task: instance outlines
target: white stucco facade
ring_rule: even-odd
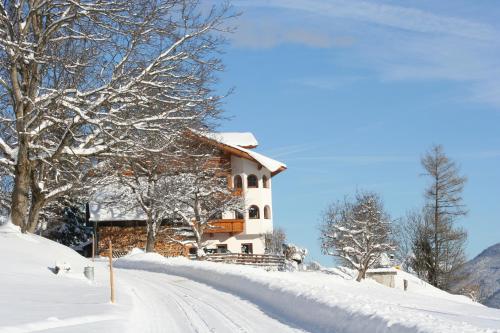
[[[215,249],[219,246],[227,246],[228,251],[234,253],[241,253],[243,245],[251,243],[252,253],[257,254],[265,254],[265,243],[264,234],[273,231],[273,213],[272,190],[272,175],[287,168],[282,164],[280,164],[280,169],[275,168],[278,162],[256,153],[252,152],[252,156],[263,157],[263,161],[231,154],[231,173],[233,186],[236,186],[235,177],[240,176],[242,180],[242,194],[244,201],[245,208],[244,219],[244,231],[238,234],[222,233],[204,234],[204,240],[207,248]],[[248,177],[252,175],[257,177],[257,187],[249,187]],[[251,216],[249,211],[252,206],[258,207],[258,218]],[[223,219],[236,219],[235,212],[227,212],[223,215]],[[274,170],[271,170],[260,162],[262,161]],[[274,163],[266,163],[269,160]],[[250,151],[247,149],[241,149],[245,151]]]

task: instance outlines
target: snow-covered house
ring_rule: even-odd
[[[235,190],[236,195],[242,195],[245,206],[244,213],[232,211],[223,213],[222,218],[211,222],[212,228],[205,230],[203,240],[207,250],[214,252],[248,253],[261,254],[265,253],[265,243],[264,234],[273,231],[272,177],[287,169],[286,165],[261,154],[253,150],[258,146],[258,142],[252,133],[207,133],[193,132],[194,137],[198,140],[214,146],[220,157],[228,161],[230,166],[230,171],[228,185]],[[98,202],[90,202],[89,207],[89,221],[95,225],[99,234],[99,227],[107,227],[110,233],[116,233],[119,227],[122,235],[119,240],[120,246],[123,250],[140,245],[131,243],[139,238],[134,233],[145,219],[141,209],[129,209],[125,211],[118,207],[110,207]],[[165,254],[174,255],[188,252],[187,248],[182,249],[176,243],[168,244],[168,239],[159,239],[159,246]],[[105,237],[102,233],[100,238]]]
[[[217,146],[230,160],[231,177],[230,186],[239,190],[244,199],[245,205],[245,213],[240,215],[236,212],[226,212],[221,220],[216,222],[221,228],[209,230],[204,236],[208,248],[216,249],[220,252],[228,251],[234,253],[244,252],[248,253],[263,254],[265,250],[264,234],[273,230],[272,177],[287,169],[286,165],[252,150],[258,146],[258,142],[252,133],[246,133],[220,133],[198,134],[201,138]]]

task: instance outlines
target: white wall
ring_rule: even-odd
[[[221,233],[213,234],[213,238],[208,235],[204,235],[204,239],[209,247],[214,247],[218,244],[227,244],[230,252],[241,253],[241,244],[246,243],[253,243],[253,253],[258,254],[263,254],[265,250],[265,243],[262,235],[273,230],[272,184],[270,171],[263,167],[259,169],[258,164],[252,161],[231,155],[231,165],[233,180],[235,175],[240,175],[243,180],[243,193],[245,205],[245,227],[243,233],[231,236],[229,233]],[[251,205],[255,205],[259,207],[260,219],[249,219],[248,209]],[[247,177],[252,174],[256,175],[258,179],[259,188],[247,188]],[[264,219],[264,208],[267,204],[270,208],[270,219]],[[222,215],[225,218],[234,218],[234,212],[228,212]],[[268,179],[268,188],[264,188],[262,178],[265,175]]]

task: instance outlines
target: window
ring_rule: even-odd
[[[222,215],[222,211],[216,211],[218,212],[214,212],[210,217],[209,220],[219,220],[223,218]]]
[[[217,246],[217,253],[228,253],[227,244],[220,244],[218,245]]]
[[[269,188],[269,178],[268,180],[267,176],[264,175],[262,178],[263,183],[263,187],[265,188]]]
[[[247,179],[247,184],[248,188],[258,188],[258,180],[257,176],[253,175],[249,175]]]
[[[258,206],[254,205],[251,205],[249,209],[249,219],[259,219],[260,217],[259,209]]]
[[[240,175],[236,175],[234,178],[234,188],[237,189],[242,189],[243,187],[242,177]]]
[[[241,253],[249,254],[253,254],[253,244],[251,243],[244,243],[246,244],[241,244]]]
[[[234,213],[235,219],[244,219],[244,216],[242,212],[237,210],[235,210]]]
[[[270,219],[271,217],[271,215],[270,206],[266,205],[264,208],[264,219]]]

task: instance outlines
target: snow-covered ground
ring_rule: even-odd
[[[83,277],[83,268],[91,263],[68,248],[38,236],[21,234],[11,226],[1,226],[0,231],[0,333],[39,332],[257,332],[493,332],[500,332],[500,310],[487,308],[460,296],[449,295],[430,286],[411,276],[400,272],[396,289],[391,289],[370,281],[358,283],[336,274],[328,274],[317,272],[269,272],[257,268],[191,261],[182,258],[166,259],[158,255],[138,253],[116,261],[117,304],[109,304],[108,275],[105,261],[95,263],[96,276],[94,284],[89,282]],[[65,262],[71,266],[71,272],[56,275],[51,270],[57,262]],[[402,277],[410,280],[409,291],[402,291]]]
[[[108,282],[105,265],[96,265],[96,283],[90,283],[83,275],[84,267],[92,264],[69,248],[38,236],[21,234],[13,225],[2,225],[0,231],[0,333],[45,332],[91,332],[100,329],[106,332],[122,332],[125,325],[122,320],[130,307],[130,299],[123,295],[121,304],[111,305],[109,300]],[[70,273],[53,274],[52,270],[57,262],[71,266]]]
[[[98,332],[134,332],[139,333],[159,332],[222,332],[226,333],[241,332],[303,332],[298,329],[263,312],[257,305],[231,294],[222,292],[206,285],[178,276],[141,271],[115,269],[115,278],[117,290],[117,304],[109,303],[109,279],[106,261],[99,261],[92,263],[69,248],[35,235],[23,235],[12,226],[0,226],[0,262],[2,266],[0,277],[0,333],[47,332],[81,333]],[[87,282],[83,274],[84,266],[95,265],[96,278],[94,283]],[[68,264],[72,268],[69,273],[54,274],[51,270],[56,262]]]
[[[155,254],[136,254],[116,261],[118,267],[173,275],[200,282],[213,287],[218,290],[236,295],[259,306],[263,311],[284,322],[307,331],[318,332],[451,332],[500,332],[500,311],[480,305],[462,296],[451,295],[435,288],[404,272],[399,272],[395,289],[388,288],[370,280],[359,283],[337,275],[318,272],[269,272],[256,268],[207,262],[195,262],[182,258],[167,259]],[[409,280],[409,291],[403,291],[403,279]]]

